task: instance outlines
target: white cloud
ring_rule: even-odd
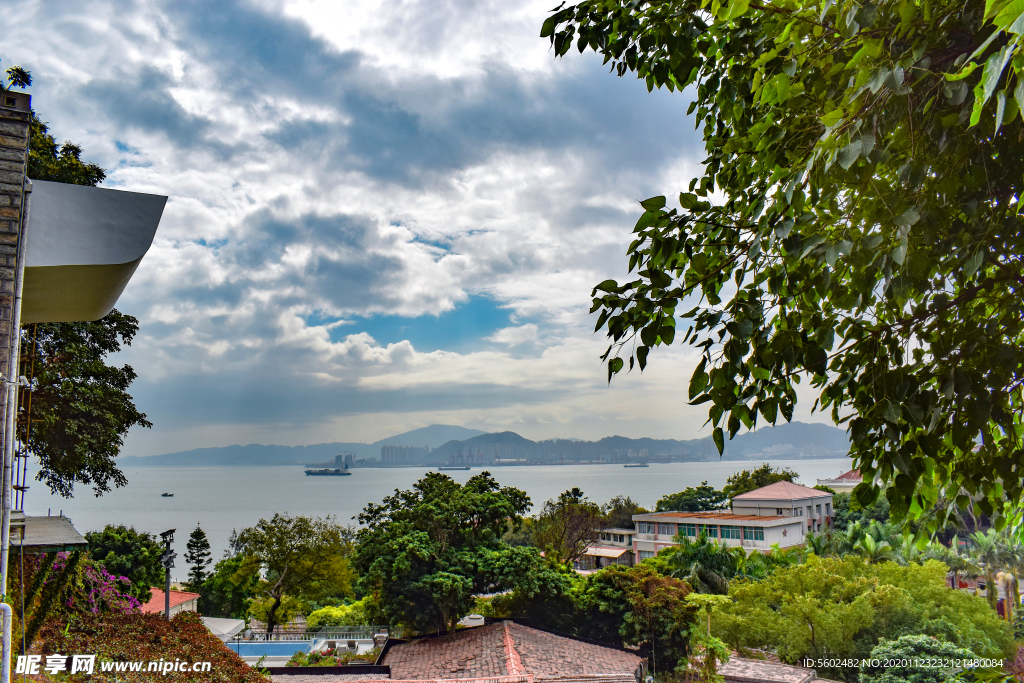
[[[647,91],[641,83],[608,75],[600,60],[571,53],[557,62],[537,34],[551,4],[421,0],[339,3],[316,0],[201,3],[149,0],[23,0],[9,8],[3,63],[20,63],[34,71],[33,102],[59,139],[73,139],[108,170],[108,186],[170,196],[157,238],[118,306],[141,319],[140,337],[122,355],[141,375],[133,393],[156,427],[129,436],[126,452],[142,454],[249,441],[300,443],[378,438],[422,423],[451,422],[485,429],[514,428],[531,437],[633,435],[688,437],[703,421],[703,411],[684,405],[693,354],[676,348],[652,357],[652,371],[616,379],[609,388],[599,356],[607,344],[591,334],[590,289],[602,279],[625,276],[624,252],[637,214],[636,199],[682,190],[702,158],[685,118],[686,97]]]

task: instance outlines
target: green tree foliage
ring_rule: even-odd
[[[346,605],[324,607],[310,613],[306,618],[307,628],[311,630],[317,630],[324,627],[344,627],[368,625],[370,621],[366,613],[373,610],[374,606],[369,604],[370,598],[364,598]]]
[[[204,532],[198,524],[196,529],[192,532],[186,546],[187,550],[185,557],[186,563],[190,566],[188,582],[189,590],[195,592],[201,592],[203,584],[209,575],[206,569],[212,562],[209,542]]]
[[[26,446],[27,451],[39,459],[40,467],[36,477],[58,495],[72,497],[75,484],[91,485],[97,496],[110,490],[111,485],[122,487],[128,482],[115,460],[130,428],[134,426],[152,427],[144,413],[139,412],[127,390],[137,375],[128,364],[121,367],[106,365],[105,358],[130,344],[138,330],[138,319],[114,310],[99,321],[74,323],[46,323],[22,327],[22,374],[35,379],[31,395],[31,428]],[[27,407],[27,398],[19,404]]]
[[[574,596],[577,611],[578,635],[602,641],[638,648],[639,654],[653,659],[654,671],[671,672],[687,654],[691,628],[697,621],[697,608],[686,602],[686,596],[692,592],[686,582],[662,575],[647,563],[631,567],[614,565],[588,576],[576,590]]]
[[[602,512],[599,506],[590,502],[579,488],[574,487],[561,493],[557,499],[546,501],[533,526],[533,543],[543,550],[552,560],[563,563],[571,563],[580,559],[588,546],[597,539],[603,523]]]
[[[854,523],[869,524],[872,520],[880,522],[889,522],[890,514],[888,499],[884,496],[880,496],[867,506],[863,506],[848,493],[840,493],[833,496],[833,508],[834,512],[833,525],[836,530],[845,530],[849,525]]]
[[[371,594],[385,623],[402,624],[420,631],[448,632],[475,607],[474,595],[518,587],[525,599],[539,587],[531,586],[536,566],[541,564],[537,548],[509,546],[501,541],[509,526],[518,527],[531,502],[525,493],[517,488],[503,487],[486,471],[472,477],[462,486],[444,474],[431,472],[414,484],[412,490],[398,491],[379,504],[368,504],[358,518],[363,527],[357,532],[358,546],[353,560],[365,589]]]
[[[81,160],[82,148],[78,145],[69,141],[59,145],[49,130],[48,124],[32,112],[30,126],[29,178],[79,185],[96,186],[106,178],[105,171],[99,165]]]
[[[688,487],[682,492],[667,495],[658,500],[654,511],[679,511],[694,512],[721,509],[727,506],[727,498],[724,493],[708,485],[704,480],[698,487]]]
[[[303,609],[305,600],[314,600],[329,596],[350,596],[354,577],[348,557],[350,553],[344,530],[330,518],[314,518],[275,514],[271,520],[262,519],[253,527],[245,529],[237,535],[244,559],[238,573],[239,585],[258,568],[262,573],[256,596],[249,607],[250,614],[267,624],[267,633],[272,634],[277,624],[286,622]]]
[[[788,567],[802,560],[798,549],[780,549],[776,543],[767,553],[752,553],[748,555],[742,547],[732,547],[721,544],[702,533],[695,539],[685,536],[677,536],[677,545],[663,549],[656,557],[645,561],[662,574],[685,580],[699,594],[727,594],[730,580],[737,578],[762,579],[780,567]]]
[[[611,528],[619,528],[632,529],[636,527],[631,516],[636,514],[640,514],[648,512],[647,510],[634,501],[628,496],[616,496],[603,506],[604,520],[604,526]]]
[[[930,528],[943,529],[950,506],[975,504],[985,515],[1008,510],[1021,502],[1024,478],[1020,477],[1024,322],[1020,259],[1024,246],[1019,203],[1024,175],[1022,7],[1010,0],[857,3],[792,1],[764,4],[740,0],[589,0],[555,10],[541,28],[559,57],[573,47],[598,51],[618,75],[633,71],[650,89],[686,90],[707,150],[703,173],[671,209],[663,196],[644,201],[628,256],[633,280],[601,282],[594,290],[594,310],[612,342],[606,355],[609,377],[636,362],[642,370],[652,349],[681,339],[704,354],[688,386],[692,404],[707,403],[718,449],[742,427],[791,418],[801,377],[819,392],[815,405],[851,428],[851,456],[865,478],[855,495],[866,506],[880,493],[875,481],[892,484],[886,491],[895,518],[927,515]]]
[[[734,497],[779,481],[796,482],[799,477],[798,473],[788,468],[773,468],[767,463],[753,470],[745,470],[735,473],[728,478],[722,492],[731,500]]]
[[[112,576],[129,578],[131,585],[127,592],[144,604],[151,598],[151,587],[164,585],[164,570],[160,562],[164,547],[149,533],[136,531],[133,527],[127,527],[123,525],[108,525],[101,531],[86,532],[84,535],[89,544],[89,553],[93,561],[100,563]]]
[[[729,661],[729,650],[725,643],[711,634],[711,614],[716,607],[729,601],[728,596],[693,593],[686,596],[686,602],[698,608],[698,620],[690,629],[690,652],[688,658],[689,668],[698,674],[698,679],[704,683],[724,683],[725,679],[718,671],[720,665]],[[706,619],[706,629],[700,621]]]
[[[891,665],[872,667],[867,664],[860,666],[859,683],[944,683],[957,678],[952,670],[958,668],[954,666],[948,667],[934,666],[933,663],[977,658],[970,650],[956,646],[950,642],[923,635],[906,635],[894,640],[882,640],[871,651],[870,658],[879,662],[891,662]]]
[[[218,561],[204,582],[200,591],[199,610],[202,615],[213,617],[242,619],[247,616],[252,599],[259,594],[259,571],[250,563],[246,563],[244,555],[236,554]]]
[[[805,564],[779,569],[761,581],[733,581],[729,593],[734,602],[721,606],[713,615],[713,632],[732,647],[773,647],[784,661],[794,663],[806,658],[866,658],[880,640],[915,634],[935,636],[987,658],[1010,657],[1015,649],[1010,627],[980,598],[946,587],[947,566],[935,561],[901,566],[893,561],[871,564],[857,557],[821,558],[811,555]],[[858,673],[856,668],[833,669],[818,667],[819,676],[855,682]]]

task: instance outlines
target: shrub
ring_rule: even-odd
[[[197,613],[184,611],[168,621],[162,615],[134,613],[123,614],[111,613],[73,615],[66,621],[50,620],[40,632],[38,653],[47,654],[97,654],[96,670],[91,679],[92,683],[153,683],[153,672],[100,672],[100,661],[165,661],[211,662],[211,670],[207,672],[175,672],[172,678],[176,681],[191,681],[206,683],[266,683],[267,679],[255,669],[249,666],[206,628]]]
[[[975,655],[969,650],[930,636],[918,635],[907,635],[894,640],[883,639],[878,645],[871,650],[870,659],[882,663],[879,667],[860,666],[859,683],[942,683],[954,679],[955,675],[948,670],[936,667],[916,666],[885,666],[885,662],[896,663],[918,660],[939,659],[974,659]]]

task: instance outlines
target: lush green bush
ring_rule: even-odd
[[[165,577],[160,558],[163,552],[163,547],[151,534],[137,531],[132,527],[121,525],[108,525],[101,531],[86,532],[85,537],[89,544],[89,551],[92,559],[102,565],[112,575],[126,577],[131,583],[130,593],[142,603],[147,603],[151,595],[150,587],[163,585]]]
[[[101,672],[101,661],[164,661],[211,662],[211,670],[204,672],[178,671],[165,680],[192,681],[199,683],[266,683],[267,679],[232,651],[207,629],[196,612],[182,612],[168,620],[157,614],[136,613],[126,614],[105,613],[97,614],[77,614],[65,619],[50,620],[41,632],[38,653],[95,653],[97,657],[96,671],[89,679],[94,683],[150,683],[161,678],[150,672]]]
[[[349,605],[329,606],[316,610],[309,614],[306,621],[307,627],[311,630],[319,629],[328,626],[350,626],[365,625],[369,623],[366,610],[368,598],[364,598]]]
[[[946,659],[974,659],[975,655],[969,650],[957,646],[949,642],[924,635],[907,635],[894,640],[883,640],[870,652],[870,658],[881,663],[888,661],[902,662],[915,660]],[[871,667],[861,665],[859,683],[942,683],[954,679],[956,675],[945,669],[936,667],[916,666],[885,666]]]
[[[946,587],[947,567],[936,561],[900,566],[893,562],[871,564],[858,557],[822,558],[811,555],[806,564],[780,569],[761,581],[738,580],[731,583],[729,593],[733,600],[715,612],[712,631],[732,647],[773,647],[784,661],[795,663],[807,659],[866,658],[880,640],[920,634],[932,635],[987,658],[1012,657],[1014,646],[1012,632],[983,599]],[[857,669],[817,667],[824,677],[856,681]]]

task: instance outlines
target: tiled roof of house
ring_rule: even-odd
[[[786,481],[780,481],[734,497],[733,500],[791,500],[830,495],[826,492]]]
[[[736,514],[725,512],[671,512],[666,512],[648,513],[634,516],[638,520],[649,519],[655,520],[663,518],[692,519],[717,521],[726,522],[749,521],[760,521],[765,522],[783,518],[781,516],[775,515],[752,515]],[[824,492],[817,491],[819,494]]]
[[[859,469],[854,469],[847,472],[836,477],[836,480],[862,480],[862,476],[859,471]]]
[[[163,613],[165,605],[164,594],[163,589],[151,588],[152,594],[150,600],[145,604],[141,606],[142,613]],[[172,590],[170,593],[170,606],[173,610],[174,607],[199,598],[201,594],[189,592]]]
[[[727,663],[721,665],[718,673],[724,677],[726,683],[826,683],[826,679],[817,678],[814,671],[810,669],[769,661],[742,658],[732,655]]]
[[[503,683],[512,683],[529,678],[567,683],[571,681],[631,681],[642,660],[638,655],[613,648],[587,643],[506,621],[476,628],[460,630],[450,635],[434,638],[424,638],[393,646],[382,663],[391,666],[391,680],[423,681],[461,679],[489,679]]]

